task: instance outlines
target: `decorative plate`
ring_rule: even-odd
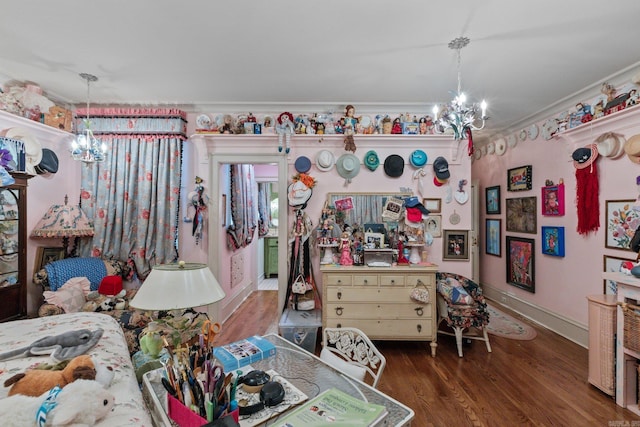
[[[482,154],[481,149],[477,148],[475,148],[474,151],[474,156],[476,160],[479,160],[482,156]]]
[[[198,129],[210,129],[212,124],[211,118],[207,115],[203,114],[198,116],[196,120],[196,124]]]
[[[515,147],[517,144],[517,139],[515,134],[512,134],[507,137],[507,145],[511,148]]]
[[[487,145],[484,145],[482,148],[482,155],[485,156],[487,155],[488,151]]]
[[[490,154],[494,154],[495,152],[495,146],[493,141],[492,141],[487,144],[487,153]]]
[[[545,140],[548,140],[552,138],[558,130],[558,120],[555,118],[551,118],[544,122],[542,126],[542,135]]]
[[[456,225],[461,222],[460,221],[461,219],[459,214],[454,210],[454,213],[451,214],[449,218],[450,223],[453,225]]]
[[[538,137],[539,131],[537,124],[532,124],[528,129],[528,135],[530,140],[534,140]]]
[[[524,129],[520,131],[519,136],[520,141],[525,141],[527,137],[527,131]]]
[[[368,128],[371,124],[371,118],[368,116],[362,116],[360,119],[360,124],[361,124],[363,128]]]

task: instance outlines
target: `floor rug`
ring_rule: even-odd
[[[499,310],[492,305],[488,305],[487,307],[490,314],[490,318],[488,326],[488,333],[494,335],[516,340],[533,340],[537,335],[537,333],[533,327],[525,324],[511,316]]]

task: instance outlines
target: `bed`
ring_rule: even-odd
[[[117,320],[105,314],[90,312],[79,312],[17,321],[0,324],[0,348],[2,352],[27,346],[41,338],[60,334],[66,331],[82,329],[95,330],[102,327],[104,332],[97,345],[87,352],[113,368],[115,375],[109,389],[115,396],[116,403],[112,412],[96,426],[106,427],[127,426],[152,427],[151,418],[147,410],[136,378],[123,332]],[[51,363],[50,356],[25,357],[0,362],[0,398],[6,398],[9,389],[3,386],[6,379],[39,363]]]

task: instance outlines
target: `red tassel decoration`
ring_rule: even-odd
[[[577,228],[577,232],[582,235],[587,235],[588,233],[597,231],[600,225],[599,220],[599,187],[596,161],[589,166],[582,169],[577,169],[575,174],[577,185],[576,189],[577,209],[578,223]]]

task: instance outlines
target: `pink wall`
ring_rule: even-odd
[[[515,147],[507,149],[505,155],[486,154],[472,164],[472,175],[479,180],[481,200],[480,267],[481,282],[537,306],[583,324],[587,323],[587,295],[603,293],[603,254],[635,259],[635,254],[625,250],[605,248],[606,221],[605,216],[605,200],[635,199],[639,196],[635,178],[640,174],[638,164],[632,163],[624,154],[616,159],[600,156],[596,161],[599,177],[600,230],[585,236],[577,234],[576,185],[575,169],[570,156],[576,148],[592,143],[600,135],[606,132],[614,132],[622,134],[627,138],[640,132],[640,108],[633,107],[621,112],[566,131],[547,141],[541,135],[535,140],[518,141]],[[535,239],[535,295],[506,283],[506,256],[505,235]],[[505,198],[532,196],[538,197],[537,234],[506,232]],[[565,215],[560,217],[541,216],[541,188],[548,178],[557,184],[563,178],[565,186]],[[565,226],[565,257],[555,257],[541,254],[540,226]],[[485,218],[502,218],[502,258],[485,254]],[[506,192],[507,170],[525,165],[533,165],[532,191]],[[502,207],[500,215],[485,215],[485,187],[501,185],[501,201]]]

